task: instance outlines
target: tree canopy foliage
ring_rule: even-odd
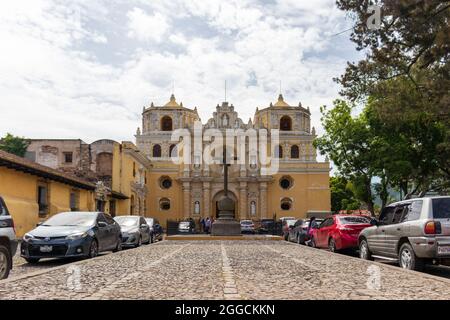
[[[0,140],[0,150],[2,150],[16,155],[22,157],[25,155],[29,142],[24,138],[15,136],[9,133],[7,133],[5,137],[1,139]]]
[[[367,204],[369,210],[373,211],[373,190],[381,198],[383,206],[388,199],[388,188],[393,187],[401,190],[404,196],[434,191],[442,193],[450,189],[450,68],[449,64],[450,46],[450,1],[414,0],[387,0],[371,1],[337,0],[337,6],[355,18],[355,25],[350,37],[357,49],[365,52],[365,58],[357,63],[348,63],[345,73],[335,80],[342,86],[341,94],[344,100],[336,100],[332,111],[322,107],[322,122],[326,132],[324,136],[316,140],[316,147],[324,154],[328,154],[342,175],[353,183],[356,197]],[[378,5],[381,9],[380,27],[375,29],[369,27],[368,20],[373,13],[368,9],[373,5]],[[351,113],[355,105],[364,105],[362,113],[355,116]],[[374,189],[370,187],[374,177],[380,178]]]

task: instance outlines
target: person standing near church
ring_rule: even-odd
[[[211,219],[209,217],[206,219],[205,228],[206,226],[205,230],[206,228],[206,233],[209,234],[211,230]]]
[[[204,233],[206,232],[206,228],[205,219],[203,216],[200,221],[201,228],[201,232]]]

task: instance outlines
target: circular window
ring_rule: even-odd
[[[160,181],[160,185],[162,189],[170,189],[172,186],[172,180],[168,177],[161,177]]]
[[[165,211],[170,210],[170,200],[166,198],[164,198],[160,200],[160,209]]]
[[[281,205],[281,209],[285,211],[290,210],[291,210],[292,206],[292,202],[291,199],[285,198],[283,200],[282,198]]]
[[[292,178],[288,176],[285,176],[281,178],[279,182],[281,188],[285,189],[286,190],[291,188],[293,184],[293,182]]]

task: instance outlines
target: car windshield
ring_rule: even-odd
[[[247,221],[241,221],[241,224],[244,225],[250,225],[254,223],[251,221],[245,220]]]
[[[190,222],[180,222],[179,226],[182,227],[188,227],[190,224]]]
[[[450,219],[450,198],[440,198],[436,199],[432,200],[433,211],[433,215],[434,219]]]
[[[341,224],[346,224],[344,225],[351,224],[370,224],[371,220],[369,217],[355,216],[347,216],[345,217],[339,217],[339,220]]]
[[[129,227],[138,225],[139,217],[116,217],[115,219],[117,223],[121,226]]]
[[[64,212],[66,213],[61,213],[54,216],[49,219],[42,224],[42,226],[90,226],[94,225],[97,217],[97,213],[79,212]]]

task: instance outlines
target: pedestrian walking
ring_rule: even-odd
[[[205,224],[206,233],[209,234],[211,230],[211,219],[208,217]]]
[[[201,227],[201,232],[204,233],[206,232],[205,219],[203,216],[200,221]]]

